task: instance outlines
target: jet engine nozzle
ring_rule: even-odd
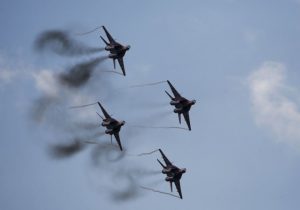
[[[192,106],[193,105],[196,103],[196,100],[193,100],[190,102]]]
[[[108,129],[104,131],[106,132],[104,133],[112,135],[112,131],[113,133],[112,129]]]
[[[170,172],[172,170],[168,169],[163,169],[162,172],[164,174],[166,174]]]
[[[166,176],[165,181],[173,181],[174,180],[173,177],[167,177]]]
[[[117,58],[117,54],[109,54],[108,57],[111,58],[116,59]]]
[[[107,122],[103,122],[100,124],[104,127],[108,126],[110,124]]]
[[[175,108],[174,111],[174,113],[179,113],[183,110],[180,108]]]
[[[180,102],[172,100],[170,103],[170,105],[174,105],[172,106],[177,105],[180,103]]]
[[[113,50],[113,47],[109,46],[106,46],[105,49],[106,51],[110,51]]]

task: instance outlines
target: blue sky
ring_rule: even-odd
[[[254,1],[225,0],[221,1],[164,1],[53,1],[43,2],[34,0],[24,1],[2,1],[0,5],[0,91],[1,97],[0,110],[1,122],[0,131],[2,146],[0,150],[0,208],[9,210],[26,209],[129,209],[222,209],[275,209],[299,209],[300,140],[299,81],[300,62],[298,57],[300,50],[300,2],[296,0]],[[36,53],[33,49],[34,40],[42,31],[54,29],[68,30],[76,40],[99,48],[104,45],[99,38],[100,31],[84,36],[75,36],[79,32],[85,32],[104,24],[115,38],[122,43],[132,45],[125,58],[127,77],[102,72],[99,70],[112,70],[112,63],[109,59],[101,63],[87,84],[76,90],[57,84],[56,75],[79,63],[88,61],[107,52],[73,57],[64,57],[49,53]],[[119,161],[112,161],[119,153],[111,153],[97,145],[88,145],[77,154],[66,158],[53,158],[49,152],[50,146],[60,143],[66,144],[76,137],[92,139],[102,144],[109,143],[109,137],[79,128],[78,123],[98,124],[99,120],[95,112],[99,111],[97,106],[78,110],[69,110],[67,106],[94,102],[99,99],[114,116],[127,121],[122,134],[122,141],[129,153]],[[192,132],[170,129],[134,129],[131,125],[136,124],[160,126],[178,126],[177,116],[173,114],[164,90],[168,88],[166,84],[142,88],[127,88],[131,85],[170,79],[182,95],[198,101],[191,111]],[[160,154],[155,153],[149,156],[137,157],[129,155],[150,151],[161,147],[171,160],[180,167],[187,167],[187,172],[182,179],[183,200],[157,193],[140,190],[137,185],[148,186],[168,193],[169,187],[162,174],[156,174],[160,169],[156,161]],[[53,99],[42,119],[38,121],[32,119],[35,105],[44,95]],[[119,194],[129,187],[136,190],[128,199],[118,199]]]

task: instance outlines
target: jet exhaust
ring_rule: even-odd
[[[70,87],[77,88],[87,83],[88,81],[92,76],[93,72],[98,64],[105,60],[108,57],[104,56],[101,56],[103,57],[96,58],[91,60],[87,62],[80,63],[70,68],[67,72],[68,73],[63,73],[59,75],[59,82],[64,85],[66,85]]]
[[[129,86],[129,88],[144,87],[149,86],[153,86],[167,82],[166,79],[165,81],[161,81],[152,83],[147,83],[143,84],[133,85]]]
[[[171,193],[161,191],[147,187],[143,186],[140,186],[141,189],[142,187],[142,189],[154,192],[163,194],[175,197],[180,199],[180,197]]]
[[[36,39],[34,45],[34,49],[39,52],[46,51],[53,52],[59,55],[68,56],[75,56],[91,54],[99,52],[104,51],[104,47],[100,48],[89,47],[79,42],[72,39],[67,31],[52,30],[50,31],[46,31],[41,33]]]

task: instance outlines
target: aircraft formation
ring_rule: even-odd
[[[166,91],[165,92],[171,100],[170,105],[174,108],[173,112],[178,115],[179,122],[181,125],[181,116],[183,115],[185,121],[189,131],[191,131],[191,124],[189,112],[191,108],[196,102],[196,100],[189,100],[182,96],[177,90],[171,82],[168,79],[167,82],[173,95]],[[113,61],[114,70],[116,67],[115,61],[117,60],[124,76],[126,76],[125,66],[123,59],[126,53],[130,49],[130,45],[123,45],[116,41],[115,40],[104,26],[101,26],[108,40],[107,42],[102,36],[100,36],[103,41],[106,45],[104,49],[109,52],[108,57],[112,59]],[[170,183],[170,188],[172,193],[173,189],[173,183],[174,183],[180,198],[183,199],[182,193],[180,179],[181,181],[182,175],[186,172],[186,168],[180,168],[174,165],[166,156],[160,148],[159,151],[161,155],[164,162],[164,165],[158,158],[157,160],[162,168],[162,174],[166,175],[165,181]],[[107,112],[102,103],[98,102],[97,103],[103,115],[97,113],[102,120],[101,126],[106,128],[105,133],[106,134],[111,136],[111,143],[112,141],[113,135],[121,152],[123,149],[120,134],[122,128],[125,124],[125,120],[118,120],[114,118]]]

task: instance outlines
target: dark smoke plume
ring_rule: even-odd
[[[108,142],[104,142],[106,143],[97,143],[92,151],[91,155],[93,164],[96,166],[98,166],[102,164],[106,164],[108,162],[115,162],[120,160],[124,158],[125,157],[125,153],[119,150],[118,146],[115,145]]]
[[[127,186],[123,189],[116,189],[111,191],[111,199],[118,202],[122,202],[133,199],[139,196],[140,194],[138,184],[134,177],[133,177],[129,174],[125,174],[125,178],[127,182]]]
[[[87,134],[82,137],[74,137],[74,138],[71,142],[67,143],[54,144],[49,146],[49,151],[51,156],[55,158],[65,158],[70,157],[82,151],[88,145],[86,142],[90,141],[90,139],[95,139],[105,134],[103,131],[100,131],[93,134],[94,135]]]
[[[36,122],[41,122],[43,119],[45,115],[48,110],[48,109],[52,104],[56,102],[56,98],[49,96],[45,96],[47,95],[43,96],[34,101],[31,112],[32,119]]]
[[[97,48],[85,46],[84,44],[76,41],[71,38],[68,32],[64,31],[54,30],[50,31],[46,31],[39,35],[36,40],[34,46],[35,50],[39,52],[44,51],[51,51],[55,53],[60,55],[71,56],[75,56],[79,55],[90,54],[102,51],[105,49],[103,48]]]
[[[68,70],[67,71],[66,73],[63,73],[59,75],[59,80],[61,84],[66,85],[70,87],[76,88],[86,84],[91,77],[93,72],[98,64],[107,58],[108,57],[101,56],[103,57],[96,58],[91,60],[87,62],[80,63],[74,66]]]
[[[71,143],[69,144],[60,144],[51,146],[49,151],[51,156],[57,158],[63,158],[70,157],[81,151],[85,148],[86,145],[81,142],[80,140],[76,139]]]
[[[111,199],[117,202],[123,202],[131,200],[136,198],[142,195],[142,193],[139,182],[140,179],[154,175],[160,174],[162,172],[155,170],[147,170],[141,167],[129,168],[120,167],[115,173],[115,177],[116,176],[118,180],[121,180],[126,182],[126,186],[123,188],[117,187],[117,189],[112,189],[110,190],[111,194]]]

